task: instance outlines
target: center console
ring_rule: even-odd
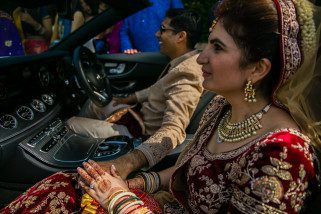
[[[105,139],[98,139],[85,137],[75,133],[70,130],[61,119],[58,118],[49,123],[49,125],[37,134],[28,138],[19,144],[22,149],[31,156],[40,161],[52,167],[63,168],[75,168],[81,165],[85,161],[89,159],[100,161],[105,161],[114,159],[132,150],[142,142],[139,138],[133,139],[126,136],[116,136]]]

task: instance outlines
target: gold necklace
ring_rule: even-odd
[[[217,143],[230,142],[237,142],[248,138],[252,136],[257,134],[257,130],[262,129],[262,124],[261,126],[260,121],[263,115],[264,114],[270,109],[271,105],[272,104],[267,104],[263,109],[244,120],[244,121],[236,123],[232,123],[230,122],[231,116],[231,110],[228,111],[223,117],[218,126],[218,132]]]

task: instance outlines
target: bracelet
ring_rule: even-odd
[[[154,188],[152,192],[153,193],[157,191],[158,190],[159,190],[161,184],[160,175],[156,172],[151,172],[152,176],[153,174],[154,180]]]
[[[118,203],[114,209],[114,213],[118,213],[118,209],[123,205],[127,203],[126,202],[132,201],[137,200],[135,201],[141,200],[137,197],[133,196],[134,197],[129,197],[125,199]]]
[[[130,213],[136,210],[138,210],[145,207],[144,203],[140,204],[136,204],[138,205],[137,207],[135,203],[135,205],[133,205],[127,209],[126,208],[126,213]]]
[[[122,192],[118,194],[112,199],[111,200],[108,206],[108,209],[109,213],[113,214],[113,208],[115,204],[116,201],[121,198],[125,196],[137,196],[134,193],[130,192]]]
[[[126,210],[131,207],[137,205],[144,205],[144,202],[140,200],[139,201],[135,201],[133,202],[128,204],[122,208],[118,214],[125,214]]]
[[[144,191],[146,191],[148,193],[154,193],[159,190],[161,182],[160,179],[160,175],[156,172],[144,173],[146,172],[140,172],[137,177],[142,177],[144,181]]]
[[[150,190],[150,185],[151,187],[150,182],[150,180],[148,174],[149,173],[142,172],[138,174],[138,178],[139,176],[143,178],[144,182],[144,191],[149,192]]]
[[[109,205],[111,201],[112,197],[113,198],[118,194],[123,192],[127,192],[124,190],[119,190],[113,193],[109,196],[105,205],[107,207],[109,207]]]

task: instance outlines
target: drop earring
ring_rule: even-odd
[[[252,82],[253,81],[249,80],[246,85],[246,86],[244,90],[245,96],[244,100],[248,102],[256,102],[255,93],[255,88],[254,90]]]

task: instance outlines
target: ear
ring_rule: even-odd
[[[251,70],[251,79],[253,83],[256,83],[260,81],[270,72],[271,68],[271,63],[269,59],[265,58],[262,59],[255,63]]]
[[[181,31],[177,33],[177,42],[181,42],[186,41],[187,35],[186,31]]]

